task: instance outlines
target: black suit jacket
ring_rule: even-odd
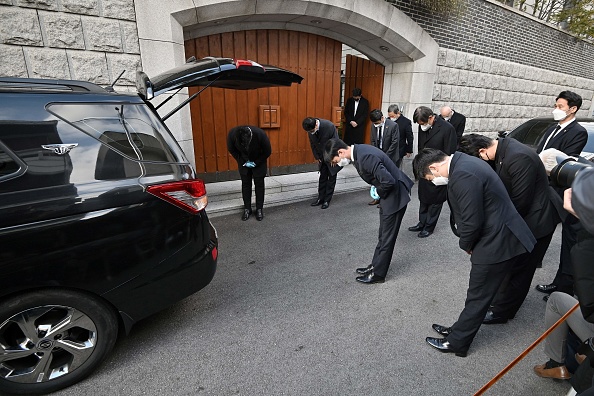
[[[402,158],[408,153],[413,153],[413,144],[414,138],[412,130],[412,125],[411,120],[401,115],[394,121],[398,124],[400,135],[400,158]]]
[[[314,158],[318,161],[320,167],[325,165],[329,167],[331,175],[335,175],[343,168],[339,166],[331,166],[324,162],[324,148],[328,140],[333,139],[338,139],[337,129],[332,122],[324,119],[318,119],[319,123],[319,130],[314,134],[308,133],[310,144]]]
[[[424,148],[432,148],[440,150],[449,155],[455,152],[457,145],[457,140],[455,130],[452,125],[440,117],[436,116],[433,126],[427,131],[422,131],[419,125],[418,136],[418,148],[419,152]],[[432,183],[422,178],[419,181],[418,193],[420,201],[426,204],[437,204],[445,202],[446,198],[446,188],[443,186],[436,186]]]
[[[345,108],[344,109],[346,122],[345,127],[345,136],[347,136],[350,131],[355,131],[363,133],[367,117],[369,116],[369,103],[367,99],[363,97],[360,98],[359,103],[356,114],[354,112],[355,104],[355,100],[351,96],[345,104]],[[350,124],[351,121],[355,121],[358,125],[355,129]]]
[[[389,215],[395,213],[405,207],[410,200],[410,192],[413,185],[413,181],[405,175],[383,151],[374,146],[355,144],[353,154],[353,164],[364,181],[376,187],[381,200],[381,206],[384,214]]]
[[[483,160],[456,151],[449,166],[448,201],[459,238],[459,245],[461,249],[471,253],[471,262],[478,264],[493,264],[503,262],[523,253],[532,251],[536,241],[532,233],[515,208],[501,180],[489,165]]]
[[[537,239],[553,233],[557,224],[560,220],[555,209],[550,200],[548,176],[541,160],[535,151],[514,139],[506,138],[499,138],[495,159],[495,169],[503,183],[517,211],[523,218],[534,235]]]
[[[458,144],[459,143],[463,134],[465,129],[466,117],[458,112],[454,111],[453,115],[452,116],[449,121],[449,122],[454,128],[456,132],[457,140]]]
[[[248,126],[252,131],[252,138],[248,150],[237,144],[235,138],[236,134],[236,130],[232,128],[227,137],[227,145],[229,153],[235,158],[238,164],[238,170],[241,175],[247,175],[249,170],[251,169],[254,177],[264,177],[267,172],[267,160],[271,153],[271,145],[268,137],[263,129],[253,126]],[[247,161],[252,161],[257,165],[254,168],[248,168],[243,166]]]
[[[586,129],[582,126],[574,119],[569,125],[558,133],[549,143],[548,148],[554,148],[559,150],[570,156],[579,156],[587,142],[588,136]],[[537,146],[537,154],[544,150],[544,145],[549,136],[553,133],[558,124],[555,124],[549,128]]]
[[[400,142],[399,126],[393,121],[389,119],[386,119],[383,127],[382,140],[382,151],[388,155],[395,164],[400,158],[400,152],[399,148]],[[378,133],[378,129],[372,122],[370,135],[371,137],[371,145],[379,148]]]

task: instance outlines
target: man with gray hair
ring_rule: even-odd
[[[399,106],[395,104],[391,104],[388,108],[387,112],[389,119],[393,121],[398,125],[400,137],[399,142],[400,142],[399,153],[399,158],[396,164],[400,169],[402,161],[404,157],[410,158],[413,152],[413,143],[414,139],[411,120],[402,115]]]
[[[454,111],[450,106],[443,106],[440,110],[440,114],[442,118],[450,123],[454,128],[456,132],[457,139],[457,143],[459,144],[465,129],[466,120],[465,116],[459,113]]]

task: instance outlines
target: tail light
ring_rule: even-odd
[[[249,60],[235,60],[235,65],[238,70],[240,70],[239,69],[257,73],[264,74],[265,72],[265,68],[261,65],[253,61]]]
[[[188,180],[184,181],[181,181],[157,185],[148,186],[147,191],[151,194],[193,214],[197,213],[204,209],[207,206],[208,202],[205,185],[202,180]]]

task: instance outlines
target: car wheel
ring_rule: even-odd
[[[105,303],[86,294],[63,290],[44,290],[13,297],[0,303],[0,392],[20,394],[51,392],[72,385],[90,374],[100,363],[114,346],[118,331],[118,322],[114,310]]]

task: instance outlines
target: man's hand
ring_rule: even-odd
[[[356,128],[358,126],[357,122],[353,121],[350,122],[351,126]]]
[[[573,189],[569,188],[564,191],[564,193],[563,208],[571,214],[576,217],[578,217],[572,207],[572,190]]]

